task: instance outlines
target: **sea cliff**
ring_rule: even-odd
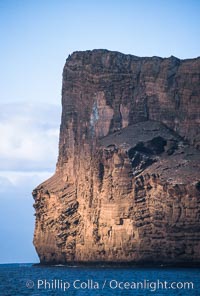
[[[92,50],[94,51],[75,52],[67,59],[63,71],[62,94],[62,116],[60,129],[59,152],[55,175],[37,187],[33,192],[36,221],[35,225],[34,244],[42,264],[80,262],[113,262],[142,263],[146,262],[163,263],[191,263],[200,262],[200,93],[200,58],[183,60],[173,57],[168,58],[148,57],[143,58],[105,50]]]

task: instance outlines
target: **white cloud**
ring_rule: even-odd
[[[3,104],[0,106],[1,110],[0,119],[0,133],[1,137],[0,146],[0,170],[29,171],[54,170],[57,159],[58,151],[58,142],[60,119],[60,115],[61,111],[59,106],[45,104],[18,104]]]
[[[5,185],[3,186],[20,186],[20,184],[24,185],[27,184],[32,186],[36,186],[37,184],[43,180],[47,179],[52,176],[52,174],[55,172],[51,171],[31,171],[33,172],[27,171],[4,171],[0,171],[0,185],[3,184]]]
[[[20,262],[25,260],[36,261],[38,260],[32,244],[34,225],[34,211],[33,206],[34,201],[31,194],[33,189],[39,184],[50,177],[54,173],[58,152],[58,142],[61,107],[45,104],[23,104],[15,103],[13,104],[0,104],[0,177],[0,215],[1,251],[0,262]],[[13,252],[13,245],[15,247]]]
[[[14,189],[14,185],[13,184],[9,179],[10,178],[5,177],[0,174],[0,194],[3,193],[7,192],[8,190],[11,191]]]
[[[32,198],[31,194],[33,189],[45,180],[52,176],[54,172],[44,172],[46,171],[40,172],[30,172],[24,171],[26,172],[12,171],[0,171],[0,199],[4,198],[9,199],[9,198],[16,199],[27,198],[32,200]]]

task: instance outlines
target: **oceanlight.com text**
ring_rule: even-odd
[[[184,289],[191,290],[189,289],[194,289],[194,285],[193,282],[172,282],[156,280],[157,281],[150,281],[145,279],[144,281],[134,282],[133,280],[132,282],[126,281],[128,282],[113,280],[109,281],[109,286],[112,290],[113,289],[130,290],[128,289],[137,290],[149,290],[153,292],[157,291],[158,290],[162,290],[166,289],[166,290],[170,289],[177,290]]]
[[[84,280],[76,279],[72,281],[59,279],[48,280],[44,279],[39,279],[35,282],[29,279],[26,283],[27,288],[31,289],[44,290],[59,290],[64,292],[71,290],[101,290],[105,289],[114,291],[115,290],[147,290],[153,292],[160,290],[194,290],[194,282],[185,282],[179,281],[180,282],[159,281],[161,280],[152,281],[145,279],[141,281],[121,281],[114,279],[108,280],[106,279],[102,281],[98,281],[91,279]]]

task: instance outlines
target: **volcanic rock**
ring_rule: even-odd
[[[36,220],[34,238],[34,242],[41,264],[82,262],[93,263],[97,262],[158,263],[191,263],[200,262],[200,150],[200,58],[183,60],[172,57],[168,58],[150,57],[142,58],[104,50],[92,50],[94,51],[76,52],[68,57],[63,72],[62,99],[62,117],[60,130],[59,155],[55,175],[37,187],[33,192]]]

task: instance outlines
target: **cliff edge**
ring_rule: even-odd
[[[34,244],[42,264],[79,262],[125,262],[140,263],[144,262],[167,263],[200,263],[200,94],[200,58],[183,60],[172,57],[168,58],[148,57],[143,58],[105,50],[74,52],[66,61],[63,72],[62,97],[62,117],[60,129],[59,154],[55,175],[37,187],[33,192],[36,221],[35,225]]]

